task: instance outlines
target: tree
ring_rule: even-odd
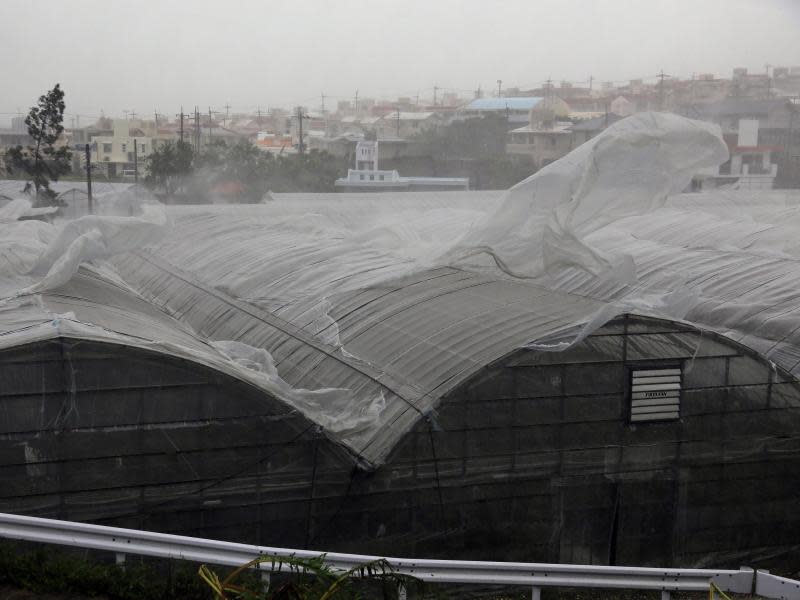
[[[148,157],[147,162],[147,173],[145,181],[148,185],[156,189],[161,189],[165,195],[172,196],[182,187],[186,184],[186,180],[193,171],[193,152],[191,146],[185,142],[179,141],[177,142],[169,142],[154,149]]]
[[[415,141],[420,145],[428,159],[435,174],[441,176],[469,176],[473,189],[505,189],[520,181],[531,174],[535,169],[530,159],[525,157],[506,155],[506,146],[508,123],[504,116],[496,115],[489,115],[481,117],[455,121],[445,126],[424,131],[415,137]],[[397,161],[387,161],[396,168],[403,169],[403,164]]]
[[[189,200],[200,203],[212,202],[216,199],[231,202],[260,202],[268,190],[279,192],[330,192],[335,190],[334,182],[346,168],[344,161],[324,152],[312,150],[304,154],[277,155],[262,151],[246,140],[242,139],[229,144],[220,139],[206,146],[196,155],[188,144],[170,142],[154,150],[148,158],[148,173],[144,182],[169,197],[175,196],[179,191]]]
[[[21,145],[8,149],[6,155],[7,170],[12,174],[19,172],[25,173],[29,179],[26,188],[34,187],[38,205],[57,205],[56,194],[50,187],[50,183],[57,181],[60,176],[70,171],[70,162],[71,154],[67,146],[56,147],[57,142],[63,131],[63,115],[65,107],[64,94],[58,82],[53,89],[40,97],[36,106],[31,107],[25,122],[33,143],[25,148]]]

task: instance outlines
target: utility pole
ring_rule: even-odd
[[[181,105],[181,111],[179,115],[175,115],[180,117],[180,143],[182,144],[184,141],[184,115],[183,108]]]
[[[659,110],[664,111],[665,98],[664,79],[670,76],[664,74],[663,69],[662,69],[657,77],[658,77],[659,81],[659,93],[658,91],[659,97]]]
[[[766,66],[765,67],[767,79],[767,84],[766,97],[769,98],[771,97],[771,87],[772,79],[769,74],[769,69],[774,65],[772,65],[768,63],[764,65]]]
[[[135,110],[132,110],[130,114],[131,121],[136,119],[136,114]]]
[[[208,110],[209,122],[208,120],[209,132],[209,145],[211,144],[212,140],[213,125],[212,118],[213,120],[211,107],[209,107]]]
[[[498,88],[497,96],[498,98],[502,97],[502,80],[500,79],[497,80]]]
[[[91,167],[91,153],[90,144],[86,142],[85,147],[86,170],[87,180],[88,208],[89,213],[93,215],[93,201],[92,190]]]
[[[435,85],[433,89],[433,104],[435,108],[437,105],[437,96],[439,88]]]
[[[226,116],[224,124],[224,126],[227,126],[227,123],[229,119],[229,110],[231,107],[227,102],[225,106],[224,104],[224,107],[226,111]]]
[[[399,104],[396,108],[396,135],[399,139],[400,135],[400,109]]]
[[[356,90],[354,100],[354,114],[357,114],[358,112],[358,100],[359,90]]]
[[[298,150],[299,154],[303,155],[305,150],[304,146],[303,129],[303,120],[304,116],[303,114],[302,107],[298,105],[297,110],[297,114],[299,133],[299,139]]]
[[[155,132],[157,135],[158,131],[158,114],[156,110],[154,110],[154,114]]]
[[[591,92],[593,88],[593,77],[594,76],[590,75],[588,80],[589,86],[589,91]]]
[[[549,78],[544,82],[543,87],[543,96],[546,101],[549,97],[551,93],[552,84],[552,80],[553,79]]]
[[[199,153],[200,149],[201,133],[200,124],[199,107],[195,105],[195,152]]]
[[[324,116],[325,112],[325,99],[326,97],[324,93],[325,92],[321,93],[321,112]]]
[[[138,147],[137,140],[138,139],[134,138],[134,181],[135,185],[138,185]]]

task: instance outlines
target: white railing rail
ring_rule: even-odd
[[[800,600],[800,581],[790,579],[770,574],[767,570],[758,570],[757,573],[755,592],[757,596],[782,600]]]
[[[531,587],[533,598],[538,598],[541,587],[573,587],[651,590],[661,590],[664,599],[673,591],[708,591],[712,581],[721,591],[748,594],[752,592],[754,584],[754,571],[748,567],[732,570],[663,568],[467,561],[395,558],[268,547],[33,517],[0,513],[0,537],[13,539],[107,551],[116,554],[118,562],[124,562],[126,554],[184,560],[215,565],[240,566],[259,556],[309,558],[324,555],[326,563],[332,568],[343,571],[362,564],[384,558],[396,572],[413,576],[427,582],[517,586]],[[791,600],[800,599],[800,588],[791,588],[799,582],[775,583],[779,578],[760,571],[772,579],[766,580],[763,596]],[[278,570],[279,566],[268,563],[262,567],[266,570]],[[777,586],[783,595],[769,596]],[[283,564],[283,570],[289,570],[290,566]]]

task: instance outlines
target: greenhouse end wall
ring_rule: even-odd
[[[0,426],[0,510],[280,546],[423,557],[609,564],[734,566],[749,563],[764,567],[789,555],[800,536],[800,519],[794,510],[798,496],[800,389],[796,382],[748,350],[718,336],[673,323],[635,317],[614,320],[571,349],[559,353],[521,349],[484,368],[453,390],[400,441],[384,464],[371,472],[303,417],[253,387],[194,363],[121,346],[63,339],[12,348],[0,353],[2,380]],[[633,424],[630,419],[631,368],[681,368],[680,412],[677,419]]]

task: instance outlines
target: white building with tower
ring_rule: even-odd
[[[379,141],[360,141],[356,144],[355,155],[355,169],[349,169],[346,177],[336,180],[335,185],[338,192],[349,192],[412,191],[428,191],[437,190],[444,191],[469,190],[469,179],[458,177],[402,177],[397,170],[383,170],[379,168]]]

